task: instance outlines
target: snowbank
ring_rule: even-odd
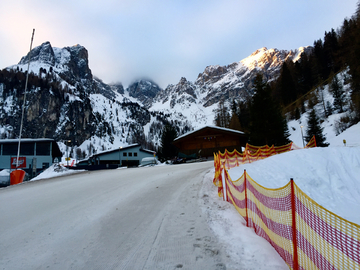
[[[212,182],[215,170],[214,169],[205,175],[202,188],[199,193],[200,201],[203,212],[206,216],[209,226],[217,238],[220,244],[225,252],[228,259],[225,263],[227,269],[267,270],[288,270],[289,268],[272,246],[264,239],[260,237],[250,228],[246,227],[245,221],[230,203],[224,201],[218,197],[217,189]]]
[[[65,167],[59,164],[54,164],[48,168],[37,176],[31,179],[30,181],[34,181],[43,179],[47,179],[56,177],[61,176],[74,174],[79,173],[84,171],[86,170],[72,170]]]
[[[252,179],[261,185],[270,188],[278,188],[287,184],[292,177],[299,188],[314,200],[325,208],[350,221],[360,224],[360,216],[358,210],[360,207],[360,147],[329,147],[327,148],[317,148],[297,150],[286,153],[235,168],[229,170],[230,176],[233,180],[237,180],[243,173],[245,168]]]
[[[245,164],[229,170],[230,176],[234,182],[242,175],[245,169],[252,179],[261,185],[270,188],[278,188],[284,186],[292,177],[301,190],[328,210],[350,221],[360,224],[360,217],[359,213],[360,205],[360,147],[341,147],[318,148],[297,150],[275,156],[249,164]],[[203,205],[203,210],[207,216],[209,225],[220,240],[226,251],[230,261],[227,267],[231,269],[289,269],[267,241],[257,236],[253,230],[245,226],[244,220],[230,203],[224,202],[217,194],[217,189],[212,183],[214,169],[206,175],[200,195]]]

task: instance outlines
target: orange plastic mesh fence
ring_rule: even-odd
[[[255,232],[267,240],[275,249],[288,265],[290,269],[360,269],[360,226],[342,218],[322,207],[300,190],[292,180],[285,186],[278,189],[269,189],[256,183],[246,172],[236,181],[231,180],[225,168],[227,169],[291,150],[302,149],[293,144],[289,144],[282,147],[266,146],[258,147],[247,145],[243,154],[236,151],[214,154],[214,160],[215,172],[214,183],[219,189],[219,196],[223,196],[224,191],[222,175],[224,169],[226,198],[246,220],[247,226],[254,228]],[[316,147],[315,136],[305,148]]]
[[[294,184],[294,197],[291,193],[291,182],[282,188],[274,189],[268,189],[256,183],[246,172],[237,181],[232,181],[225,169],[226,192],[228,200],[246,220],[248,227],[254,228],[255,233],[267,240],[284,260],[291,269],[360,269],[360,226],[348,221],[325,209],[310,198]],[[297,250],[297,258],[295,263],[294,250]],[[295,214],[295,225],[291,222]],[[294,234],[294,227],[296,232],[296,238]],[[292,204],[292,198],[294,198],[294,204]]]
[[[214,183],[219,189],[219,196],[223,196],[224,191],[222,175],[223,169],[227,201],[233,204],[236,209],[245,220],[248,227],[252,227],[258,235],[267,240],[275,249],[291,269],[360,269],[360,226],[344,219],[329,211],[315,202],[297,187],[293,180],[285,186],[277,189],[269,189],[258,184],[245,172],[237,181],[232,181],[226,169],[257,160],[262,159],[275,154],[301,148],[290,144],[279,148],[273,147],[259,147],[247,146],[244,155],[236,151],[214,154],[214,160],[215,172]],[[305,148],[316,147],[315,136]]]
[[[214,186],[215,184],[218,188],[218,194],[220,198],[223,194],[222,181],[222,167],[224,166],[221,166],[220,159],[219,155],[214,154],[214,159],[215,175],[213,180]]]
[[[255,233],[267,240],[275,249],[288,265],[293,269],[293,245],[292,241],[293,237],[291,209],[291,188],[289,184],[279,189],[273,190],[262,187],[252,180],[245,172],[242,177],[233,182],[225,170],[226,188],[228,201],[234,205],[237,210],[244,218],[248,227],[254,228]],[[246,197],[245,194],[245,184],[246,186]]]
[[[229,169],[246,163],[251,163],[258,160],[264,159],[271,156],[287,152],[293,150],[301,149],[301,148],[292,143],[293,142],[283,146],[274,146],[274,145],[270,147],[266,145],[264,146],[255,146],[246,144],[245,150],[242,154],[236,150],[229,152],[226,149],[224,153],[219,153],[215,156],[220,159],[219,164],[221,170],[221,165],[225,163],[225,168]],[[309,142],[305,147],[306,148],[316,147],[315,135]]]
[[[296,210],[297,244],[299,248],[299,264],[305,269],[337,269],[360,269],[360,226],[354,223],[348,221],[340,217],[321,206],[314,201],[304,193],[295,185]]]

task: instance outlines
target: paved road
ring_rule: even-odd
[[[165,269],[225,269],[222,253],[216,239],[209,229],[198,203],[198,194],[204,174],[213,167],[212,161],[203,163],[90,172],[47,180],[36,181],[0,189],[0,269]]]

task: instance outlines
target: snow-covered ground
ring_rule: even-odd
[[[235,180],[239,178],[245,169],[254,180],[265,187],[272,188],[282,187],[292,178],[303,191],[322,206],[347,220],[360,224],[360,217],[358,209],[360,208],[360,137],[360,123],[342,133],[349,143],[357,146],[343,146],[342,136],[328,141],[336,147],[294,150],[294,151],[271,157],[267,159],[248,164],[229,170],[231,178]],[[246,227],[243,219],[231,204],[223,201],[217,194],[217,188],[213,185],[214,169],[211,169],[204,177],[198,200],[204,214],[211,229],[217,237],[228,258],[226,265],[227,269],[288,269],[286,264],[267,241],[256,235],[252,229]],[[46,172],[46,178],[63,174],[54,172],[51,168]],[[39,178],[44,178],[40,174]]]
[[[302,149],[275,156],[228,170],[233,181],[237,180],[243,173],[245,168],[252,179],[261,185],[268,188],[278,188],[286,185],[292,177],[300,189],[318,203],[330,211],[356,224],[360,224],[360,216],[359,212],[360,206],[360,123],[352,126],[337,135],[335,124],[347,113],[335,113],[324,119],[324,112],[322,103],[318,103],[314,108],[322,121],[323,132],[330,147],[326,148]],[[289,269],[286,264],[267,241],[256,235],[252,229],[246,227],[244,220],[230,203],[225,202],[218,198],[216,187],[212,183],[214,169],[205,176],[203,186],[200,194],[203,210],[207,215],[209,225],[225,248],[227,254],[231,259],[227,264],[227,269]],[[308,113],[304,113],[298,120],[288,121],[290,140],[298,146],[303,148],[303,137],[306,133]],[[317,94],[323,96],[324,102],[328,101],[333,105],[333,98],[327,85]],[[347,100],[350,96],[349,85],[344,85]],[[339,74],[339,80],[343,81],[344,74]],[[342,141],[346,139],[346,147]]]
[[[267,159],[248,164],[229,170],[231,178],[236,181],[246,169],[251,178],[261,185],[270,188],[276,188],[284,186],[292,177],[301,190],[325,208],[350,221],[360,224],[360,216],[359,212],[360,202],[360,122],[337,135],[333,124],[341,118],[342,114],[333,114],[322,123],[326,140],[331,145],[327,148],[301,149],[271,157]],[[246,227],[243,219],[231,204],[223,201],[217,194],[217,189],[213,184],[214,168],[205,175],[202,188],[199,192],[199,203],[211,229],[218,238],[229,259],[226,263],[227,269],[288,269],[287,266],[267,241],[255,234],[252,229]],[[288,122],[291,140],[299,147],[303,146],[301,130],[301,125],[305,136],[307,117],[307,112],[300,119]],[[49,178],[75,172],[66,170],[56,172],[53,166],[33,180]],[[326,87],[323,92],[325,101],[332,98]],[[320,116],[322,112],[321,104],[314,106]],[[345,138],[346,146],[342,143]]]
[[[330,211],[356,224],[360,224],[360,128],[360,123],[345,131],[341,136],[330,139],[330,147],[296,150],[249,164],[245,164],[229,170],[231,179],[235,181],[242,175],[245,169],[252,179],[261,185],[270,188],[278,188],[286,185],[292,177],[299,188],[318,203]],[[217,188],[211,183],[214,176],[214,169],[205,176],[203,185],[200,195],[203,201],[203,210],[207,213],[208,223],[223,245],[231,261],[227,267],[231,269],[289,269],[268,242],[261,238],[256,236],[253,230],[245,226],[245,221],[230,203],[225,202],[217,196]],[[347,140],[349,146],[343,146],[343,137]]]

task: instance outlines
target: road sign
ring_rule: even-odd
[[[22,168],[26,168],[26,157],[19,157],[18,164],[18,166],[16,166],[17,164],[17,157],[11,157],[11,169]]]

